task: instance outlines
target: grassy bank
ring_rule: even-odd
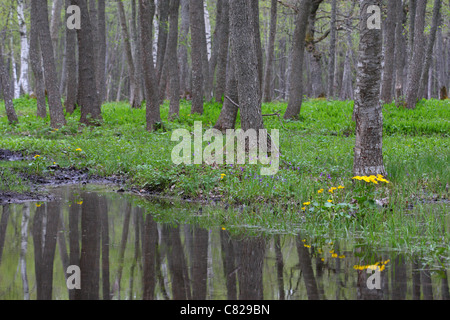
[[[433,100],[421,102],[415,110],[407,110],[390,105],[384,106],[384,158],[388,176],[383,178],[390,182],[352,179],[354,136],[354,124],[351,120],[353,102],[314,100],[306,101],[302,109],[302,117],[297,121],[285,121],[282,126],[277,117],[264,117],[266,129],[280,129],[280,170],[275,176],[260,176],[259,165],[174,165],[171,160],[172,149],[178,142],[171,142],[171,132],[179,127],[193,131],[194,121],[202,121],[204,130],[211,127],[219,116],[221,104],[206,104],[204,116],[190,114],[190,102],[182,102],[179,121],[167,122],[168,104],[163,105],[162,113],[165,129],[151,134],[145,131],[145,110],[131,110],[126,103],[104,104],[103,111],[104,124],[100,127],[83,127],[78,122],[80,114],[67,115],[68,125],[58,130],[51,130],[48,119],[43,120],[35,118],[35,101],[24,98],[14,101],[21,122],[13,127],[7,123],[4,108],[0,108],[0,149],[20,151],[29,157],[25,160],[0,164],[1,177],[0,190],[24,191],[32,188],[22,177],[33,175],[51,176],[56,168],[88,168],[91,174],[103,176],[119,175],[125,179],[127,188],[133,188],[180,198],[212,200],[232,205],[241,205],[241,210],[219,210],[210,207],[208,214],[201,217],[173,217],[229,227],[240,225],[254,226],[266,230],[295,230],[302,229],[312,236],[325,235],[329,238],[350,234],[377,242],[386,242],[393,246],[434,250],[448,249],[450,224],[446,202],[448,198],[450,151],[450,102]],[[263,105],[263,115],[285,110],[286,103],[272,103]],[[437,202],[442,203],[431,210],[427,203]]]

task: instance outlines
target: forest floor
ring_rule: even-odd
[[[14,101],[20,122],[14,126],[8,125],[4,109],[0,107],[0,202],[29,199],[40,201],[46,198],[45,186],[72,183],[115,183],[120,190],[144,195],[158,195],[175,199],[221,204],[224,210],[213,209],[201,223],[229,226],[237,224],[256,225],[263,229],[290,230],[302,223],[313,234],[335,232],[369,232],[374,239],[378,231],[400,242],[418,243],[414,238],[423,233],[423,222],[430,228],[430,237],[422,240],[438,249],[449,242],[450,218],[448,213],[450,173],[450,101],[422,100],[415,110],[399,109],[393,104],[383,106],[384,126],[383,151],[387,176],[379,179],[353,179],[352,173],[355,124],[351,119],[353,108],[353,101],[306,100],[302,108],[301,117],[296,121],[281,121],[277,116],[264,117],[265,128],[279,130],[281,156],[278,174],[271,176],[260,176],[261,164],[255,165],[174,165],[171,158],[172,150],[180,141],[171,141],[172,130],[184,128],[192,133],[195,121],[201,121],[205,130],[212,127],[220,114],[221,103],[207,103],[203,115],[190,114],[190,102],[182,100],[179,119],[168,122],[168,102],[161,108],[164,127],[155,133],[145,132],[145,109],[130,109],[126,103],[110,103],[103,106],[103,125],[96,127],[85,127],[78,122],[80,114],[66,115],[67,125],[59,130],[50,128],[48,119],[36,119],[36,100],[22,98]],[[283,113],[287,103],[275,102],[263,105],[263,114]],[[435,214],[429,215],[429,204],[436,204]],[[240,208],[231,211],[225,208]]]

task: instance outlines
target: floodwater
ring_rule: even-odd
[[[190,209],[173,208],[170,204],[154,204],[152,213],[142,207],[142,200],[122,193],[100,191],[71,186],[55,189],[57,200],[46,203],[28,203],[2,206],[0,222],[0,300],[46,299],[50,300],[85,299],[226,300],[262,300],[297,300],[318,299],[323,300],[408,299],[450,299],[447,271],[429,270],[416,260],[395,252],[372,252],[363,245],[325,242],[321,245],[310,245],[308,240],[300,235],[275,234],[255,236],[233,235],[223,228],[204,229],[194,225],[180,225],[164,221],[165,211]]]

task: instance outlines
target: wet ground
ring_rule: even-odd
[[[330,300],[385,299],[450,299],[447,270],[429,269],[413,257],[392,251],[367,247],[362,240],[343,240],[338,243],[326,242],[312,244],[305,236],[280,234],[236,235],[221,227],[206,229],[199,226],[167,223],[166,213],[180,210],[199,214],[199,205],[185,204],[181,207],[155,201],[144,210],[143,199],[111,189],[80,185],[60,186],[52,189],[53,200],[46,202],[26,202],[18,204],[4,204],[1,209],[0,226],[0,299],[107,299],[208,300],[239,299],[303,300],[310,299]],[[80,278],[73,270],[73,266],[78,267]]]

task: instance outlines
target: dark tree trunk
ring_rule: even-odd
[[[218,50],[217,67],[216,78],[215,97],[217,102],[221,102],[225,93],[226,88],[227,76],[227,64],[229,53],[229,1],[223,1],[222,6],[222,15],[221,19],[222,27],[220,39],[216,40],[220,42]]]
[[[409,70],[408,77],[408,86],[406,96],[406,107],[412,109],[416,107],[417,100],[419,96],[418,93],[420,85],[420,80],[423,67],[424,58],[425,50],[425,38],[424,34],[425,22],[426,8],[427,0],[417,0],[417,4],[415,20],[414,35],[414,47],[412,59]]]
[[[360,176],[381,174],[386,175],[383,163],[382,144],[382,132],[383,128],[382,111],[380,100],[381,67],[382,59],[382,33],[380,29],[368,29],[367,22],[372,13],[367,13],[368,5],[376,5],[381,8],[381,0],[360,0],[360,34],[359,57],[357,73],[357,84],[355,102],[356,138],[354,153],[354,174]]]
[[[290,78],[289,97],[288,106],[284,115],[285,119],[297,118],[300,114],[303,95],[303,65],[305,48],[306,28],[307,30],[308,21],[312,0],[302,0],[300,8],[302,8],[297,15],[295,25],[294,38],[292,48],[291,67]]]
[[[141,103],[139,95],[138,85],[136,79],[135,65],[132,54],[130,39],[130,37],[126,21],[125,11],[122,0],[116,0],[117,2],[121,27],[125,53],[126,53],[128,67],[130,87],[130,104],[132,108],[141,108]]]
[[[155,12],[155,5],[154,0],[139,0],[140,27],[141,39],[144,76],[146,101],[146,114],[147,130],[151,132],[151,131],[155,130],[155,124],[161,122],[158,98],[158,87],[156,81],[155,70],[153,62],[152,49],[152,23]]]
[[[384,35],[385,35],[385,44],[384,65],[382,81],[381,88],[381,100],[385,103],[391,103],[393,98],[393,84],[395,61],[395,32],[392,31],[396,29],[397,5],[398,1],[388,1],[387,16]]]
[[[272,102],[272,77],[274,54],[276,33],[277,27],[277,11],[278,13],[277,7],[278,3],[277,0],[272,0],[271,2],[270,25],[269,40],[268,44],[266,57],[267,61],[265,66],[264,79],[263,102]]]
[[[261,94],[260,77],[258,69],[259,62],[258,61],[257,46],[256,42],[260,39],[255,35],[255,27],[256,23],[254,20],[257,15],[253,12],[256,8],[253,1],[249,0],[235,0],[230,3],[230,25],[232,49],[236,71],[236,76],[238,84],[238,94],[240,107],[241,123],[241,128],[245,131],[252,129],[258,130],[264,128],[261,107]]]
[[[77,92],[78,88],[77,79],[77,64],[76,60],[77,38],[77,30],[73,29],[66,28],[66,61],[67,83],[67,91],[65,104],[66,112],[70,114],[75,110],[77,101]],[[65,6],[66,10],[71,4],[71,0],[65,0]]]
[[[178,22],[179,14],[180,0],[170,0],[170,6],[169,21],[170,25],[167,48],[166,53],[167,59],[166,63],[169,69],[169,90],[170,100],[169,113],[169,117],[177,116],[179,115],[180,97],[180,81],[179,68],[177,56],[178,34]]]
[[[330,48],[329,57],[328,76],[328,80],[327,95],[329,99],[333,98],[334,94],[335,69],[336,59],[336,26],[337,4],[337,0],[332,0],[331,20],[330,25]]]
[[[98,43],[97,66],[97,74],[96,78],[97,82],[97,88],[99,99],[101,105],[105,98],[106,76],[105,70],[106,66],[106,15],[105,0],[98,0],[98,30],[97,28],[98,36]]]
[[[8,120],[10,124],[18,123],[18,118],[14,108],[13,102],[13,98],[14,94],[11,85],[11,81],[3,60],[3,50],[2,48],[3,44],[0,44],[0,85],[2,89],[5,102],[5,107]]]
[[[42,62],[42,56],[40,51],[38,22],[37,19],[30,19],[30,61],[35,78],[35,94],[37,102],[37,116],[43,118],[47,116],[46,105],[45,86]],[[38,5],[35,1],[31,3],[32,7]],[[37,8],[32,8],[33,12],[35,12]]]
[[[432,24],[425,53],[425,63],[424,61],[419,88],[419,98],[425,96],[425,90],[426,84],[428,80],[429,72],[431,72],[430,67],[432,63],[433,55],[433,50],[436,40],[436,36],[439,25],[440,15],[440,11],[442,4],[442,0],[434,0]]]
[[[164,60],[165,58],[167,45],[168,33],[168,22],[169,12],[170,0],[161,0],[158,2],[159,14],[159,24],[158,33],[157,54],[156,65],[157,79],[157,83],[160,84],[161,82],[161,78],[163,75]],[[164,91],[165,89],[160,86],[160,90]]]
[[[78,71],[78,102],[81,108],[81,115],[80,122],[89,125],[95,125],[102,120],[101,107],[96,86],[96,79],[95,74],[96,70],[95,63],[95,58],[93,42],[93,35],[86,0],[72,0],[72,4],[79,6],[81,11],[81,18],[84,25],[77,31],[79,64]]]
[[[50,118],[50,124],[52,128],[58,128],[65,125],[66,121],[64,117],[63,109],[61,99],[59,92],[57,76],[53,51],[53,47],[50,33],[48,17],[48,9],[45,1],[44,5],[39,5],[36,1],[32,1],[31,14],[31,19],[37,19],[37,25],[39,32],[39,41],[43,60],[45,84],[48,94],[48,99]]]
[[[236,73],[234,60],[231,53],[228,59],[226,87],[224,100],[221,112],[217,121],[215,128],[224,132],[228,129],[234,129],[236,121],[238,110],[237,106],[232,102],[239,103],[238,89],[238,85],[236,77]]]
[[[189,4],[190,0],[181,0],[181,22],[180,29],[179,50],[180,72],[180,90],[183,94],[190,90],[189,71],[188,52],[189,42],[188,38],[190,21],[189,8]]]
[[[403,96],[404,86],[404,72],[407,58],[406,45],[406,39],[404,35],[404,25],[406,25],[406,14],[403,5],[399,4],[397,7],[397,14],[396,18],[397,20],[395,32],[395,40],[396,44],[395,49],[395,96],[397,103],[401,100]]]
[[[196,113],[203,114],[203,88],[204,83],[203,64],[202,53],[203,55],[202,44],[203,46],[202,36],[205,32],[204,24],[202,25],[204,9],[203,6],[203,0],[190,0],[190,16],[191,38],[191,48],[192,70],[192,104],[191,113]]]

